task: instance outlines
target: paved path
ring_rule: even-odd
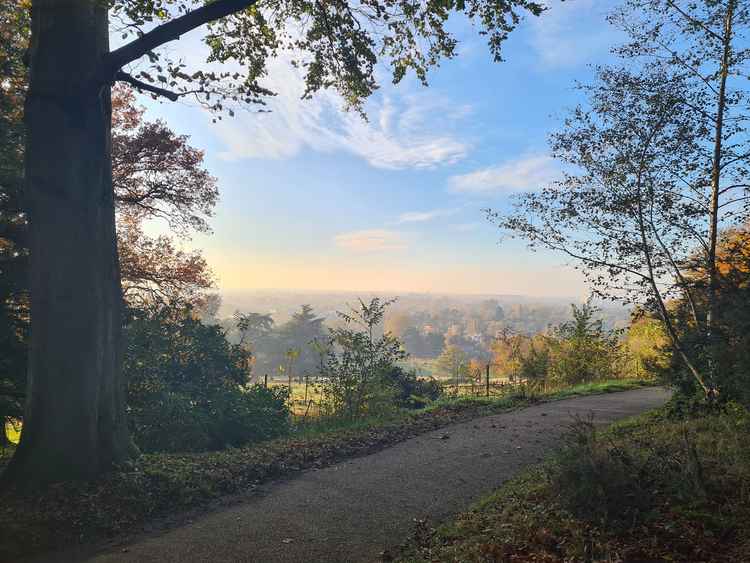
[[[604,424],[660,406],[669,396],[663,389],[648,388],[614,394],[583,397],[539,405],[514,412],[490,416],[444,428],[409,440],[374,454],[338,464],[321,470],[306,472],[290,480],[265,485],[260,494],[247,502],[203,517],[190,524],[157,536],[144,538],[126,547],[87,559],[96,563],[241,562],[353,562],[377,560],[382,549],[400,544],[410,535],[414,518],[427,518],[434,523],[466,508],[478,498],[496,488],[523,468],[538,461],[555,447],[575,415],[594,414],[595,421]]]

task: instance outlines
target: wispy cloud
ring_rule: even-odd
[[[472,111],[469,105],[455,106],[439,96],[427,90],[409,92],[406,86],[406,93],[384,86],[383,90],[391,93],[380,95],[367,104],[368,122],[355,113],[343,111],[343,101],[339,95],[331,91],[318,92],[312,100],[300,100],[305,88],[300,70],[292,67],[287,59],[281,57],[269,63],[268,80],[263,84],[278,94],[267,102],[270,113],[252,114],[240,113],[234,119],[221,121],[215,128],[226,148],[220,155],[229,160],[249,158],[269,159],[289,158],[305,148],[320,152],[342,151],[359,156],[375,167],[384,169],[431,168],[460,161],[467,155],[471,145],[457,133],[458,123]]]
[[[499,165],[480,169],[467,174],[449,177],[449,190],[454,192],[480,194],[529,191],[538,189],[550,184],[560,176],[560,170],[554,159],[545,155],[533,155],[509,161]]]
[[[343,233],[335,236],[334,240],[337,246],[349,250],[357,252],[369,252],[384,251],[403,250],[407,246],[400,233],[396,231],[381,229],[370,229]]]
[[[435,210],[423,211],[418,211],[402,213],[397,220],[397,224],[426,222],[441,217],[445,217],[453,215],[457,213],[460,209],[433,209]]]
[[[549,9],[540,17],[530,19],[531,31],[531,46],[538,54],[543,65],[549,67],[570,67],[590,62],[607,54],[609,49],[617,40],[617,32],[605,22],[605,14],[614,4],[609,0],[577,0],[573,2],[558,0],[547,0],[545,3]]]

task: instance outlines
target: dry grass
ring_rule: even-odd
[[[61,483],[44,491],[20,494],[11,491],[0,495],[0,561],[18,559],[22,556],[71,544],[138,530],[144,523],[167,514],[205,507],[222,497],[251,489],[261,482],[308,468],[325,466],[349,458],[374,452],[406,439],[447,425],[545,400],[554,400],[557,395],[537,396],[514,392],[502,398],[444,398],[421,410],[396,412],[392,417],[350,420],[320,418],[298,426],[293,436],[247,447],[195,454],[145,454],[133,464],[103,476],[97,481],[86,483]],[[602,384],[595,388],[590,386],[578,388],[576,394],[588,394],[605,391],[610,386]],[[612,388],[623,389],[623,382],[610,382]],[[642,386],[641,382],[629,382],[627,389]]]
[[[559,456],[517,478],[461,516],[436,530],[422,530],[405,552],[402,561],[527,562],[605,561],[610,563],[643,561],[737,562],[750,560],[750,449],[750,412],[738,407],[728,407],[724,412],[682,420],[659,412],[616,425],[604,435],[583,429]]]

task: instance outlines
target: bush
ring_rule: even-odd
[[[352,308],[349,313],[338,313],[344,326],[330,330],[328,342],[322,346],[320,368],[324,401],[324,407],[332,414],[352,419],[365,415],[379,415],[393,410],[397,403],[395,397],[399,393],[392,384],[384,379],[384,375],[394,368],[396,363],[406,357],[400,341],[388,333],[376,338],[376,329],[384,319],[385,309],[394,301],[382,301],[375,297],[368,305],[360,300],[358,309]]]
[[[383,381],[385,385],[393,387],[396,391],[395,400],[398,406],[411,409],[418,409],[439,398],[442,393],[442,387],[438,381],[433,378],[425,379],[419,379],[414,370],[407,371],[398,366],[394,366],[383,373]]]
[[[642,481],[642,477],[650,472],[645,468],[651,460],[637,458],[628,451],[602,439],[591,420],[578,420],[573,426],[565,447],[548,469],[549,482],[562,507],[578,518],[598,524],[620,524],[636,520],[649,509],[648,485]]]
[[[287,387],[271,387],[267,388],[260,384],[256,384],[242,391],[239,397],[235,395],[230,396],[230,400],[217,405],[216,422],[212,427],[213,444],[219,446],[238,446],[278,437],[288,433],[290,420],[288,406],[289,391]]]
[[[602,319],[594,319],[598,310],[589,300],[580,306],[571,305],[573,320],[562,324],[555,328],[553,338],[549,339],[551,346],[551,357],[546,358],[540,357],[538,361],[545,363],[549,369],[549,375],[552,380],[570,385],[614,378],[617,373],[616,367],[619,361],[618,332],[606,330]]]
[[[737,499],[747,498],[748,488],[746,483],[749,457],[745,437],[750,424],[750,416],[744,407],[730,403],[723,408],[701,413],[694,411],[686,418],[676,417],[673,409],[668,408],[648,420],[637,420],[632,428],[623,427],[622,432],[598,433],[591,420],[577,420],[562,452],[548,468],[547,474],[551,488],[562,507],[579,519],[599,525],[632,528],[647,521],[651,512],[665,500],[657,495],[671,499],[672,503],[693,508],[716,501],[717,490],[737,491]],[[731,486],[722,481],[733,481]]]
[[[148,452],[163,451],[173,452],[214,450],[230,446],[238,446],[279,436],[288,430],[289,412],[286,403],[289,391],[285,388],[267,389],[259,385],[248,387],[250,356],[245,350],[228,342],[221,328],[204,324],[185,309],[162,307],[158,309],[133,311],[125,332],[126,344],[124,367],[128,383],[128,415],[134,439],[141,449]]]

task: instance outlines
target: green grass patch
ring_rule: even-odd
[[[247,447],[215,452],[184,454],[150,454],[142,456],[132,464],[109,473],[96,481],[85,483],[60,483],[40,492],[25,494],[11,491],[0,494],[0,561],[17,559],[25,555],[138,530],[145,523],[166,515],[203,507],[221,497],[251,490],[261,482],[306,469],[327,466],[345,459],[368,454],[423,433],[455,423],[536,403],[577,395],[590,394],[641,387],[647,382],[615,382],[577,387],[565,392],[532,393],[527,389],[520,389],[501,397],[482,398],[472,397],[444,398],[421,410],[395,412],[389,415],[349,420],[319,418],[295,425],[292,436]]]
[[[673,418],[664,410],[618,423],[603,433],[582,420],[561,452],[513,480],[452,521],[433,530],[418,530],[413,541],[405,550],[400,561],[414,562],[441,561],[477,562],[482,561],[556,562],[571,561],[656,561],[727,562],[750,561],[750,425],[750,412],[734,405],[723,411],[686,420]]]
[[[9,423],[5,423],[5,432],[8,439],[12,444],[18,444],[20,437],[20,429],[21,431],[20,423],[15,424]]]

